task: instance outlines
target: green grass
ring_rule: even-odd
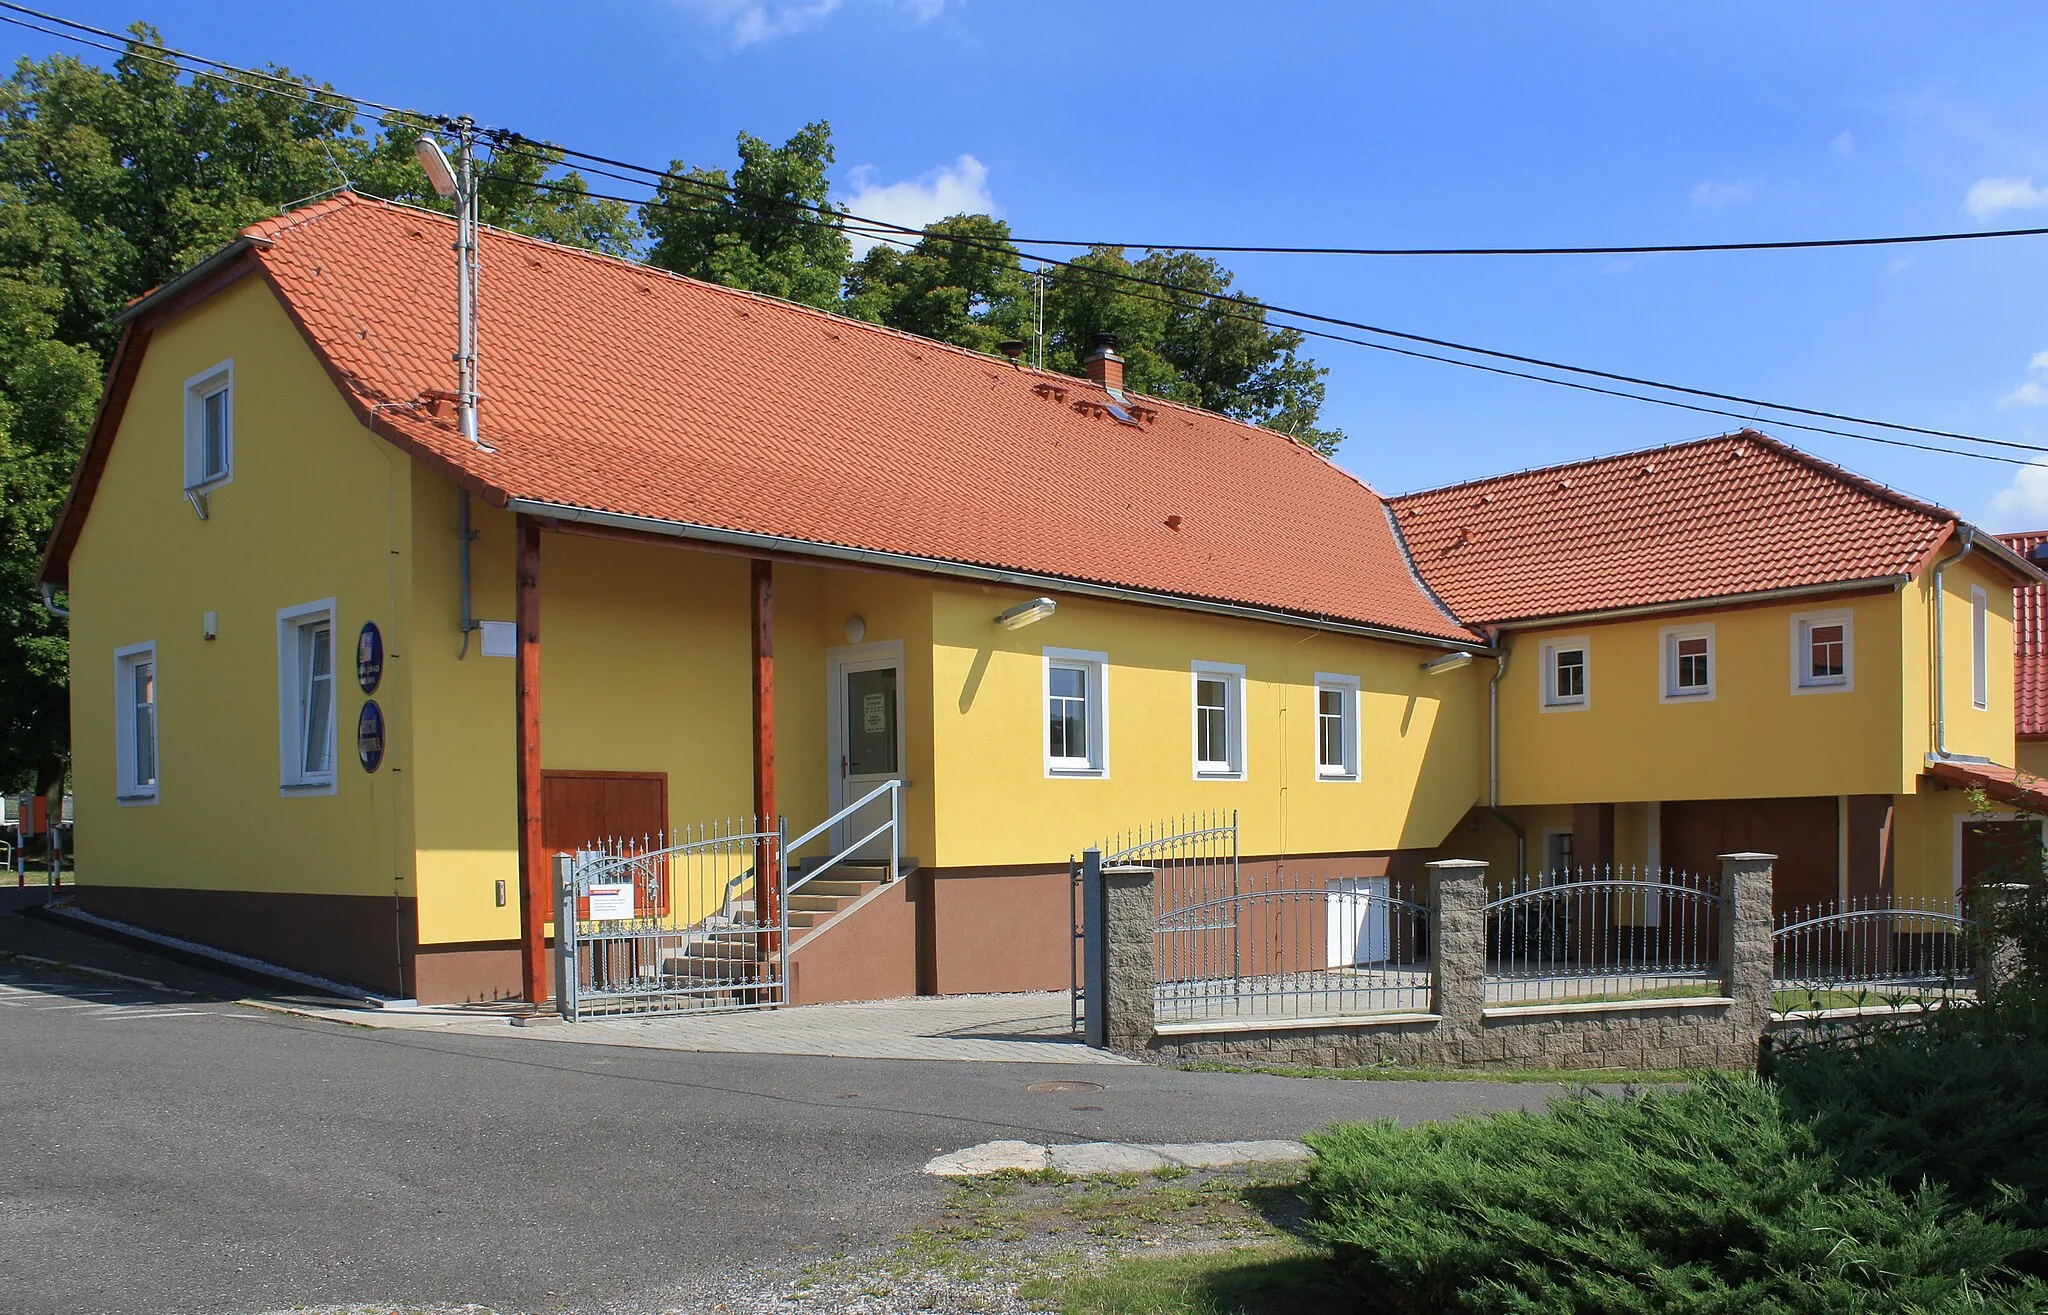
[[[1019,1287],[1019,1297],[1032,1302],[1056,1302],[1061,1315],[1336,1315],[1356,1309],[1355,1301],[1346,1296],[1325,1253],[1300,1244],[1291,1243],[1119,1261],[1063,1283],[1039,1278]]]
[[[1487,1009],[1519,1008],[1549,1008],[1579,1004],[1640,1001],[1665,999],[1718,998],[1720,992],[1710,984],[1692,984],[1646,988],[1637,991],[1560,996],[1486,1002]]]
[[[1920,991],[1860,989],[1800,990],[1775,990],[1772,1003],[1773,1012],[1781,1014],[1796,1014],[1838,1009],[1895,1010],[1909,1004],[1973,1003],[1974,994],[1950,993],[1935,989]]]
[[[1496,1070],[1401,1067],[1386,1065],[1346,1068],[1326,1068],[1286,1065],[1258,1066],[1235,1066],[1196,1060],[1180,1066],[1185,1070],[1258,1074],[1299,1078],[1373,1081],[1545,1083],[1578,1086],[1597,1083],[1603,1085],[1665,1085],[1695,1082],[1718,1070],[1684,1069],[1586,1069],[1524,1068]]]

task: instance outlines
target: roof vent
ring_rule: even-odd
[[[2048,562],[2048,538],[2045,538],[2035,546],[2028,555],[2031,559],[2037,562]]]
[[[997,343],[998,350],[1014,363],[1019,362],[1027,345],[1022,340],[1008,339]]]
[[[1183,523],[1183,518],[1177,514],[1171,514],[1165,518],[1165,526],[1171,530],[1178,531]]]

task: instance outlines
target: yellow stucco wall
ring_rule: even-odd
[[[1902,714],[1902,624],[1899,594],[1883,593],[1514,632],[1509,667],[1500,689],[1501,795],[1504,805],[1887,793],[1908,790],[1919,765]],[[1852,689],[1793,693],[1793,618],[1804,612],[1846,610],[1853,615]],[[1716,689],[1711,700],[1663,701],[1660,649],[1666,627],[1712,624]],[[1543,641],[1581,637],[1589,641],[1588,704],[1578,709],[1545,709],[1542,704]],[[1915,671],[1908,661],[1903,676],[1910,683]]]
[[[351,414],[264,283],[247,277],[208,302],[158,327],[143,359],[94,504],[71,559],[73,753],[79,879],[93,884],[383,896],[412,893],[410,646],[412,487],[407,458],[368,433]],[[331,597],[336,600],[338,786],[332,795],[281,796],[278,610]],[[123,806],[115,800],[115,648],[144,641],[157,644],[160,790],[155,804]],[[210,494],[210,519],[202,522],[183,496],[184,381],[232,358],[233,480]],[[364,699],[353,680],[353,637],[366,619],[384,631],[388,663],[377,698],[386,711],[390,738],[382,769],[368,776],[355,761],[354,726]],[[218,613],[218,639],[202,639],[202,616]]]
[[[1244,854],[1279,855],[1432,847],[1440,842],[1477,799],[1483,726],[1480,663],[1434,678],[1420,671],[1435,649],[1192,613],[1066,597],[1053,617],[1014,632],[993,625],[993,615],[1025,598],[1018,591],[945,584],[935,590],[933,616],[938,861],[950,867],[1056,862],[1121,830],[1204,809],[1238,811]],[[1048,647],[1105,653],[1108,660],[1108,775],[1102,779],[1047,776],[1044,653]],[[1244,666],[1246,771],[1242,780],[1194,779],[1192,661]],[[1357,676],[1363,748],[1359,781],[1318,780],[1315,752],[1315,677],[1320,673]]]
[[[1942,625],[1946,635],[1944,671],[1948,753],[1959,756],[1979,756],[2009,767],[2015,763],[2013,580],[1975,554],[1945,572]],[[1930,570],[1902,592],[1901,625],[1907,671],[1920,679],[1908,685],[1905,712],[1908,733],[1902,764],[1909,773],[1916,773],[1935,744],[1934,711],[1931,700],[1935,622],[1933,574]],[[1973,703],[1971,590],[1983,589],[1987,603],[1988,706],[1979,710]]]

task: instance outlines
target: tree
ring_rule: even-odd
[[[653,241],[645,255],[648,263],[677,273],[827,309],[838,309],[852,249],[830,200],[827,173],[835,158],[828,122],[810,123],[779,147],[744,132],[738,136],[739,169],[731,176],[721,169],[691,167],[674,160],[654,202],[642,207],[640,223]]]
[[[1030,312],[1030,287],[1005,223],[985,215],[958,215],[927,226],[924,238],[907,252],[885,244],[874,247],[853,268],[847,280],[844,309],[852,316],[991,354],[1002,340],[1024,338]]]
[[[64,56],[21,62],[0,88],[0,498],[0,788],[61,789],[69,736],[65,629],[36,596],[35,574],[99,398],[106,361],[119,334],[111,321],[122,305],[214,252],[240,228],[350,180],[367,191],[433,205],[410,149],[425,121],[399,121],[387,132],[369,132],[330,90],[273,66],[259,79],[181,75],[164,57],[156,30],[137,23],[127,51],[107,70]],[[552,240],[625,253],[639,237],[625,206],[591,199],[579,176],[556,172],[561,157],[546,147],[498,150],[486,173],[481,206],[487,220]]]

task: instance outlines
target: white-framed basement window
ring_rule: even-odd
[[[1043,652],[1044,704],[1046,711],[1045,768],[1047,776],[1100,778],[1108,775],[1107,736],[1107,657],[1105,653],[1047,647]]]
[[[1358,710],[1360,683],[1359,677],[1324,673],[1316,673],[1316,762],[1318,779],[1332,781],[1355,781],[1360,779],[1361,746]]]
[[[1541,707],[1545,710],[1575,710],[1590,706],[1590,642],[1584,635],[1546,640],[1539,647],[1541,691]]]
[[[1982,587],[1971,588],[1971,610],[1972,700],[1974,708],[1982,710],[1988,708],[1988,594]]]
[[[1245,775],[1244,671],[1243,665],[1196,661],[1191,666],[1193,772],[1196,779],[1243,779]]]
[[[1713,699],[1715,687],[1715,643],[1713,625],[1699,625],[1666,627],[1660,630],[1660,702],[1704,701]]]
[[[1792,618],[1792,689],[1794,694],[1853,689],[1853,616],[1846,610],[1795,613]]]
[[[204,491],[233,480],[233,361],[227,360],[187,380],[184,385],[184,483],[187,491]]]
[[[123,804],[154,804],[158,797],[158,769],[157,666],[155,642],[144,642],[115,650],[116,746],[117,801]]]
[[[283,609],[278,612],[281,786],[285,794],[332,794],[336,788],[337,716],[338,696],[335,665],[335,601],[330,599]]]

